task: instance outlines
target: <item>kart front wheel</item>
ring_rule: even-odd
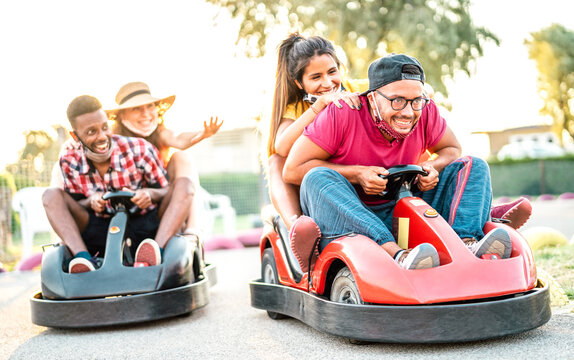
[[[361,298],[355,281],[353,276],[351,272],[347,267],[343,267],[336,275],[333,282],[330,296],[330,300],[334,302],[349,304],[365,304]]]
[[[261,262],[261,269],[263,282],[271,284],[279,284],[277,270],[272,247],[264,250]],[[286,315],[270,311],[267,311],[269,317],[276,320],[286,318]]]

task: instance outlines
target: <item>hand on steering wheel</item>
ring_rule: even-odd
[[[429,174],[425,176],[421,175],[417,176],[417,185],[420,190],[424,192],[432,189],[438,184],[439,180],[439,172],[430,164],[426,164],[422,163],[422,168]]]
[[[419,176],[425,176],[429,175],[421,166],[415,165],[398,165],[388,169],[389,174],[383,177],[388,180],[386,190],[381,194],[384,200],[395,200],[401,193],[401,188],[408,190],[409,194],[412,186]]]

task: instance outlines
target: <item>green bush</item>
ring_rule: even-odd
[[[570,156],[561,158],[538,160],[531,159],[514,161],[510,160],[501,161],[491,161],[489,165],[491,170],[493,192],[495,197],[502,196],[512,196],[529,195],[534,196],[544,194],[559,194],[567,192],[574,192],[574,157]]]
[[[262,205],[268,203],[267,191],[265,186],[265,182],[262,176],[258,174],[248,173],[219,173],[221,174],[200,175],[200,182],[202,187],[212,194],[223,194],[229,196],[233,207],[235,208],[237,215],[254,214],[259,214],[261,209]]]
[[[6,172],[1,174],[0,175],[0,187],[12,189],[10,190],[14,192],[16,191],[16,187],[14,177],[11,173]]]

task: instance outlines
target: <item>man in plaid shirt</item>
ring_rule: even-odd
[[[74,273],[96,270],[91,256],[103,255],[110,217],[105,211],[110,208],[109,202],[102,199],[103,194],[108,191],[130,190],[136,193],[131,200],[139,209],[130,217],[130,225],[126,233],[137,246],[135,262],[144,262],[151,266],[161,264],[161,254],[169,239],[182,229],[188,214],[193,195],[193,185],[188,178],[178,178],[169,187],[165,169],[154,146],[142,139],[112,135],[107,116],[96,98],[86,95],[75,98],[70,104],[67,113],[73,130],[72,136],[81,144],[80,148],[69,149],[59,158],[64,180],[64,189],[52,188],[46,191],[43,198],[45,210],[55,232],[68,247],[74,256],[69,265],[69,272]]]

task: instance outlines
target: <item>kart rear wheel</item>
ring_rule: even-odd
[[[351,272],[347,267],[343,267],[337,274],[334,279],[331,290],[330,300],[334,302],[349,304],[364,304],[364,302],[360,296],[358,289],[353,276]]]
[[[266,248],[263,253],[261,265],[262,278],[265,283],[274,284],[279,284],[278,276],[277,271],[276,265],[272,248]],[[287,318],[286,315],[270,311],[267,311],[269,317],[276,320],[279,319]]]

